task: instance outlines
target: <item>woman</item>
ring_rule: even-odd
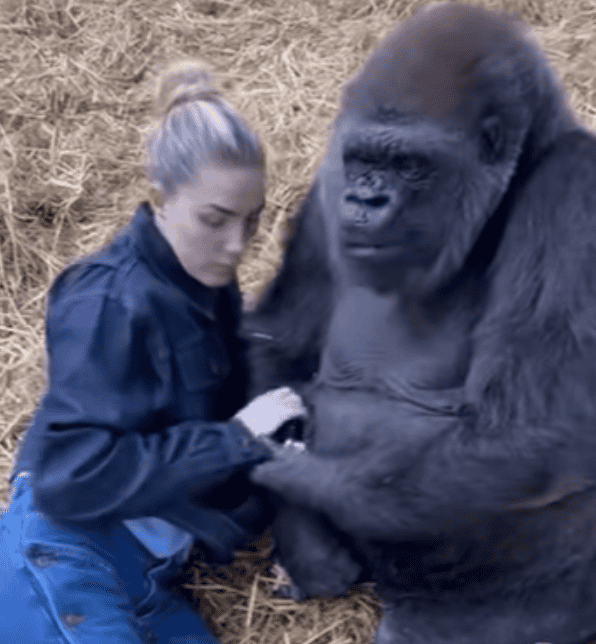
[[[260,436],[274,432],[283,422],[304,412],[299,398],[288,389],[274,390],[246,405],[246,371],[242,343],[236,335],[241,299],[233,276],[246,240],[254,230],[264,200],[264,154],[258,138],[235,111],[223,101],[200,64],[186,61],[166,69],[159,87],[157,105],[160,122],[148,139],[149,175],[160,197],[157,209],[141,203],[130,222],[107,248],[66,268],[53,283],[48,294],[46,328],[49,385],[12,468],[12,499],[0,522],[0,641],[18,644],[179,642],[209,644],[216,642],[187,602],[166,589],[166,581],[176,574],[196,541],[211,562],[229,561],[235,548],[264,528],[272,510],[248,483],[247,471],[272,455]]]

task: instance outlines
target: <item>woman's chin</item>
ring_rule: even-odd
[[[211,288],[217,288],[225,286],[232,282],[235,277],[235,268],[223,267],[214,267],[207,270],[189,272],[189,274],[204,285]]]

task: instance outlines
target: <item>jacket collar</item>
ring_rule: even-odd
[[[218,292],[225,289],[211,288],[203,284],[188,274],[181,265],[171,247],[157,227],[154,220],[154,212],[148,202],[143,202],[137,208],[130,222],[130,232],[132,240],[139,253],[150,267],[153,272],[183,290],[198,308],[211,320],[215,320],[215,305]]]

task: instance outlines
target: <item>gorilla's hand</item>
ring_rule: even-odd
[[[249,477],[254,484],[267,488],[288,501],[314,509],[327,506],[330,493],[340,479],[338,475],[338,461],[334,459],[326,459],[318,457],[304,449],[303,443],[288,440],[281,446],[270,439],[264,439],[275,455],[272,459],[257,466],[251,470]]]

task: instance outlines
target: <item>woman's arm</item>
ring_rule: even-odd
[[[48,315],[47,334],[49,361],[49,386],[31,428],[36,464],[33,473],[33,500],[42,512],[62,521],[91,521],[111,514],[128,519],[144,516],[173,516],[180,507],[188,514],[190,494],[203,492],[223,482],[234,472],[250,467],[269,458],[269,449],[256,440],[238,421],[210,422],[190,420],[164,428],[164,394],[169,390],[168,374],[148,346],[147,320],[140,321],[118,300],[102,294],[81,295],[55,303]]]

